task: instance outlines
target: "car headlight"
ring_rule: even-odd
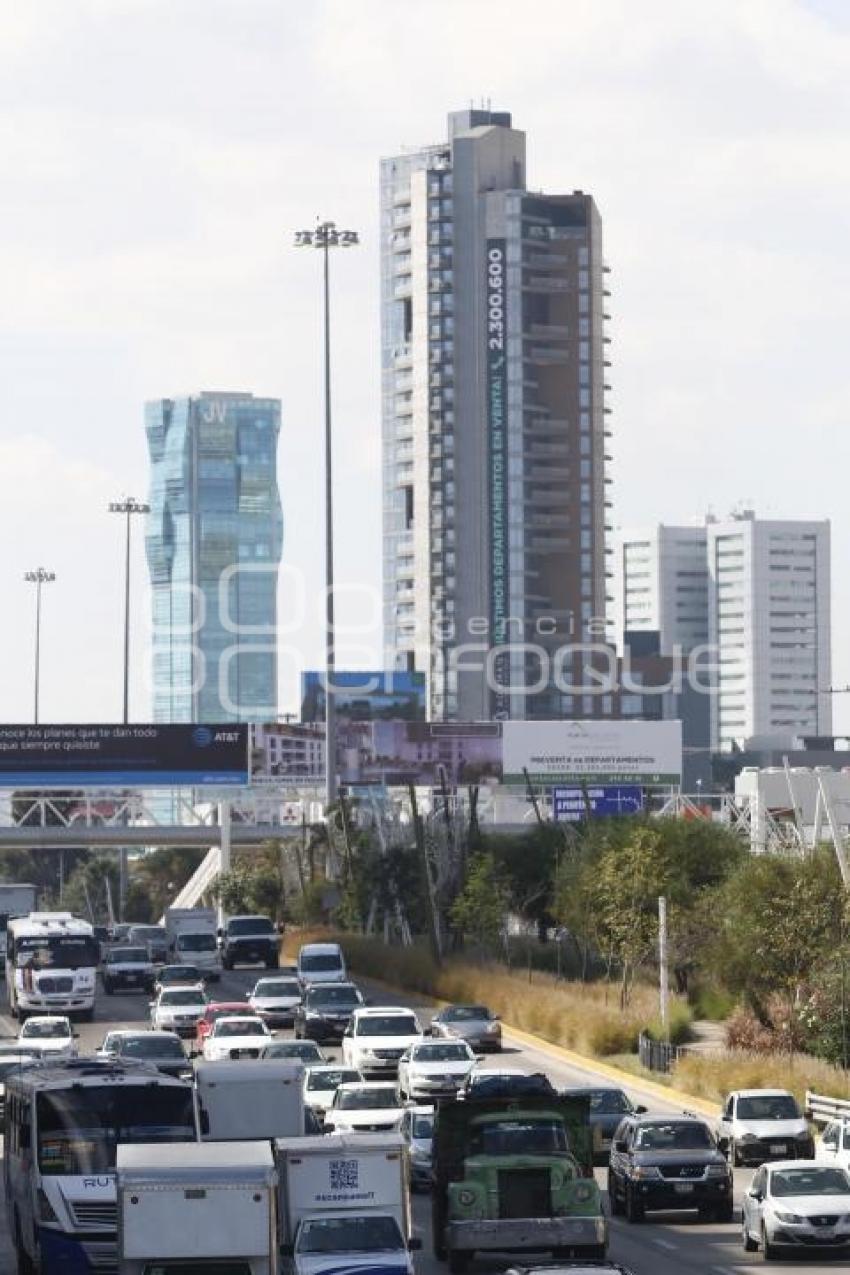
[[[709,1177],[715,1178],[724,1177],[728,1177],[730,1173],[728,1165],[714,1164],[707,1165],[706,1176]]]
[[[495,1021],[487,1024],[486,1031],[493,1033],[499,1032],[501,1029],[500,1023]]]
[[[586,1203],[591,1199],[594,1193],[593,1186],[588,1182],[579,1182],[574,1189],[574,1198],[577,1203]]]
[[[779,1210],[775,1210],[775,1216],[780,1222],[795,1224],[800,1224],[804,1222],[804,1218],[796,1214]]]
[[[655,1166],[647,1166],[639,1165],[634,1167],[633,1175],[636,1180],[646,1180],[657,1179],[661,1177],[660,1169]]]
[[[474,1203],[476,1197],[474,1192],[467,1188],[459,1190],[458,1196],[458,1200],[460,1204],[467,1207]]]

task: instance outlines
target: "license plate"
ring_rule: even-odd
[[[782,1155],[786,1153],[786,1148],[784,1144],[770,1144],[769,1149],[771,1154]]]
[[[694,1187],[692,1183],[676,1183],[674,1186],[674,1193],[681,1195],[685,1195],[693,1193]]]

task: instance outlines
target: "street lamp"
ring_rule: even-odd
[[[332,443],[329,261],[330,248],[357,246],[359,242],[358,232],[350,230],[339,230],[333,221],[323,221],[311,230],[296,231],[294,243],[296,247],[313,247],[323,252],[324,348],[325,447],[326,610],[325,766],[326,782],[326,809],[337,799],[336,771],[336,719],[334,695],[335,652],[333,536],[332,469]]]
[[[129,721],[129,665],[130,643],[130,586],[131,564],[131,520],[133,515],[146,514],[150,512],[150,506],[129,496],[119,501],[110,502],[108,508],[110,513],[123,515],[126,520],[125,551],[124,649],[123,682],[123,722],[125,726]],[[119,855],[119,919],[123,922],[127,893],[128,871],[128,852],[126,847],[121,847]]]
[[[131,497],[126,497],[120,501],[108,503],[109,512],[126,516],[125,555],[125,595],[124,618],[124,656],[123,679],[123,723],[127,724],[129,720],[129,661],[130,639],[130,584],[131,562],[131,519],[133,515],[150,513],[150,506]]]
[[[34,665],[34,724],[39,724],[40,655],[41,602],[42,586],[55,581],[55,573],[40,566],[37,569],[25,572],[24,577],[25,582],[36,584],[36,609]]]

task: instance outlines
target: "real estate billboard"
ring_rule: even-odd
[[[682,727],[680,721],[563,721],[503,722],[503,782],[518,784],[524,782],[526,770],[532,782],[543,785],[575,784],[585,781],[601,784],[643,784],[672,785],[680,783],[682,766]]]

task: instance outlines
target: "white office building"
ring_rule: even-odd
[[[604,620],[606,532],[606,268],[603,263],[601,221],[593,199],[581,191],[551,195],[530,192],[526,184],[525,134],[513,127],[509,113],[480,109],[452,113],[446,141],[385,159],[381,162],[384,620],[387,666],[426,672],[431,719],[545,718],[605,712],[597,700],[563,691],[582,680],[555,655]],[[492,683],[520,688],[518,694],[501,694]]]
[[[716,646],[717,692],[712,698],[712,743],[714,750],[726,751],[742,740],[790,740],[802,736],[823,736],[831,734],[830,523],[826,522],[757,520],[750,511],[727,520],[707,524],[709,595],[709,641]]]

